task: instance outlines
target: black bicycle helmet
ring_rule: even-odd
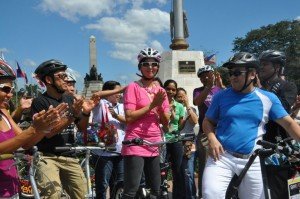
[[[57,71],[62,70],[66,70],[67,68],[67,66],[60,61],[58,60],[53,59],[46,61],[40,64],[36,69],[34,73],[36,74],[37,78],[41,80],[42,81],[44,81],[44,77],[48,75],[50,75],[49,76],[53,74]]]
[[[273,63],[278,63],[282,66],[284,66],[286,62],[286,57],[284,52],[273,50],[268,50],[264,51],[260,54],[259,59],[261,61],[269,61]]]
[[[10,65],[1,58],[0,59],[0,79],[8,79],[15,80],[16,78],[15,72],[14,71]]]
[[[253,68],[258,69],[259,67],[259,63],[257,59],[253,54],[246,52],[240,52],[235,54],[225,63],[224,63],[222,67],[231,68],[237,66],[243,66],[247,68]]]

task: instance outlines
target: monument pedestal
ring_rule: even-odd
[[[160,67],[158,77],[164,82],[169,79],[173,79],[177,82],[178,86],[184,88],[187,92],[190,104],[193,105],[192,100],[193,102],[193,90],[197,87],[203,86],[202,84],[197,76],[198,69],[204,66],[204,62],[203,51],[197,51],[175,50],[162,53],[162,60],[164,60],[160,63]]]
[[[87,99],[91,99],[90,98],[94,92],[96,92],[102,90],[103,82],[104,81],[96,80],[91,80],[93,81],[88,81],[85,83],[85,87],[84,87],[82,95]]]

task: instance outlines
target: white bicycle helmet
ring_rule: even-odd
[[[200,79],[200,75],[205,72],[214,71],[214,69],[209,65],[204,65],[204,67],[198,69],[197,75]]]
[[[148,48],[141,50],[140,53],[139,53],[137,58],[139,63],[142,62],[143,59],[148,58],[152,58],[156,59],[160,64],[161,60],[161,56],[160,53],[156,50],[152,48],[148,47]]]
[[[66,71],[67,77],[67,82],[75,82],[76,84],[76,78],[73,74],[68,71]]]

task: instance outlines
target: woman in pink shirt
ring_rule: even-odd
[[[162,58],[156,49],[148,48],[141,51],[138,56],[138,67],[141,73],[141,79],[128,85],[124,97],[124,102],[125,116],[127,124],[126,132],[124,140],[129,140],[135,138],[141,138],[151,142],[161,141],[161,137],[160,122],[163,126],[167,126],[169,121],[169,103],[164,89],[154,83],[154,79],[159,69],[159,64]],[[161,182],[160,175],[159,154],[158,147],[140,146],[123,146],[122,150],[122,154],[124,157],[124,190],[123,199],[134,198],[139,187],[139,184],[144,170],[147,185],[150,187],[152,198],[158,198],[160,193],[160,186]]]

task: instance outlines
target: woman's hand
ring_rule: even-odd
[[[37,132],[49,133],[53,127],[57,125],[59,122],[62,115],[64,115],[68,107],[69,106],[65,103],[63,103],[54,108],[51,105],[48,110],[48,111],[43,110],[33,115],[33,122],[32,126],[36,129]]]
[[[31,98],[27,99],[26,97],[22,97],[20,100],[20,106],[22,110],[29,109],[31,106],[33,99],[34,98]]]
[[[154,94],[153,100],[150,105],[151,110],[152,109],[156,107],[160,107],[161,106],[163,102],[166,97],[166,94],[164,90],[160,89],[156,94]]]

